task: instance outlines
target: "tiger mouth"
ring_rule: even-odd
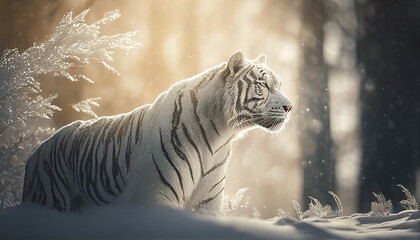
[[[267,128],[272,128],[276,126],[285,121],[285,118],[279,117],[281,118],[277,117],[278,118],[270,118],[263,120],[257,123],[262,127]]]

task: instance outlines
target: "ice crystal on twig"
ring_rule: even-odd
[[[304,215],[303,214],[302,209],[300,205],[297,201],[293,200],[292,199],[292,204],[295,210],[297,215],[300,218],[298,219],[303,219]]]
[[[92,98],[86,99],[74,104],[72,104],[72,108],[76,110],[78,112],[82,112],[87,114],[95,118],[98,118],[97,114],[92,110],[91,106],[95,106],[97,107],[101,106],[96,102],[102,99],[99,97],[97,98]]]
[[[293,200],[292,199],[292,204],[294,208],[299,219],[302,219],[311,217],[330,218],[336,217],[341,215],[343,211],[343,209],[341,201],[337,195],[333,192],[329,190],[329,193],[334,199],[336,203],[338,208],[337,211],[332,210],[330,205],[322,205],[322,203],[316,198],[310,196],[308,197],[312,200],[309,204],[309,209],[304,212],[303,212],[301,207],[299,203],[297,201]]]
[[[252,207],[253,212],[252,215],[255,219],[260,219],[261,215],[257,208],[256,207]]]
[[[411,194],[410,191],[401,184],[396,185],[402,188],[402,190],[406,196],[406,199],[399,202],[399,204],[407,210],[420,210],[419,205],[414,195]]]
[[[227,215],[240,215],[244,210],[248,208],[249,202],[249,197],[244,198],[245,194],[249,189],[247,188],[242,188],[237,191],[237,192],[233,198],[229,198],[228,196],[224,196],[221,209],[221,212]]]
[[[277,216],[281,218],[290,218],[290,214],[288,212],[281,208],[277,209]]]
[[[311,200],[311,202],[309,204],[309,209],[307,215],[309,216],[326,217],[330,215],[331,211],[331,206],[327,205],[322,205],[320,201],[317,199],[309,196],[309,197]]]
[[[377,201],[371,203],[371,210],[369,213],[370,216],[378,217],[382,217],[387,216],[391,213],[393,209],[391,200],[386,200],[383,194],[381,193],[378,194],[374,193],[373,194],[377,199]]]
[[[339,199],[338,195],[337,195],[333,192],[332,191],[328,191],[329,194],[333,196],[334,200],[336,203],[338,209],[337,210],[338,213],[343,213],[343,209],[341,200]]]

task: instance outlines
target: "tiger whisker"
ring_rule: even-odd
[[[237,123],[236,126],[237,126],[251,122],[257,122],[257,124],[262,124],[266,122],[268,123],[268,121],[273,121],[272,126],[274,126],[274,122],[272,118],[267,119],[267,117],[261,116],[257,118],[254,118],[248,119],[242,122]]]

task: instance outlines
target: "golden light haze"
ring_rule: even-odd
[[[102,17],[105,12],[117,9],[121,10],[122,18],[103,26],[102,32],[108,34],[137,30],[137,40],[143,45],[131,51],[128,55],[117,53],[113,65],[119,71],[120,76],[114,75],[100,64],[92,62],[81,70],[96,83],[68,81],[64,79],[54,80],[49,76],[41,81],[45,96],[57,91],[59,96],[55,104],[64,109],[53,117],[53,125],[57,128],[78,119],[88,119],[89,116],[72,110],[70,105],[85,98],[102,97],[99,108],[95,109],[98,116],[112,115],[130,111],[139,106],[153,102],[156,97],[177,81],[190,77],[227,60],[235,51],[242,51],[246,58],[253,59],[262,54],[267,55],[267,65],[280,76],[283,82],[282,90],[294,103],[291,120],[282,132],[274,135],[258,130],[251,131],[235,143],[227,178],[226,195],[232,196],[241,188],[248,187],[249,206],[257,208],[263,218],[274,217],[279,207],[295,215],[291,200],[302,201],[302,161],[299,155],[303,147],[299,143],[299,106],[302,89],[299,79],[303,45],[300,39],[302,32],[300,9],[303,1],[249,0],[178,0],[122,0],[118,1],[72,0],[53,1],[45,0],[23,1],[8,1],[2,0],[0,13],[0,47],[25,49],[35,41],[42,42],[49,35],[65,13],[73,11],[75,16],[88,7],[87,22],[92,22]],[[331,114],[332,136],[338,142],[350,139],[350,149],[339,148],[337,171],[342,171],[338,180],[338,194],[342,199],[347,212],[353,212],[356,196],[352,193],[357,183],[355,176],[360,153],[353,151],[357,145],[357,133],[353,134],[358,123],[357,112],[357,95],[351,94],[359,88],[357,74],[353,74],[353,65],[344,63],[345,71],[332,72],[329,90],[333,89],[330,104]],[[333,64],[340,64],[344,58],[351,60],[352,56],[343,56],[343,38],[334,26],[330,25],[330,35],[326,37],[326,58]]]

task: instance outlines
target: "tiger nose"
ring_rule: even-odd
[[[290,105],[283,105],[283,109],[287,112],[289,112],[292,108],[292,106]]]

